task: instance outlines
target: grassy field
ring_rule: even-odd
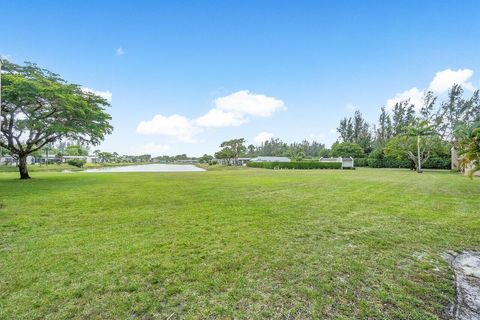
[[[82,171],[86,169],[122,166],[140,165],[147,164],[151,163],[140,162],[134,163],[129,162],[127,163],[118,162],[120,163],[87,163],[81,168],[64,163],[59,164],[39,165],[32,165],[28,166],[28,172],[43,172],[48,171],[52,172],[71,171]],[[0,173],[7,172],[14,172],[18,173],[19,168],[15,165],[0,165]]]
[[[480,245],[480,179],[471,180],[450,172],[427,172],[421,175],[402,170],[362,169],[351,171],[328,170],[294,171],[239,168],[235,170],[218,170],[190,173],[107,173],[103,174],[35,172],[30,181],[18,181],[16,173],[0,173],[0,319],[135,319],[243,318],[309,319],[314,318],[337,319],[367,318],[374,319],[434,319],[441,316],[445,306],[454,299],[453,274],[441,255],[447,250],[479,249]]]
[[[34,172],[57,171],[62,171],[66,170],[71,171],[79,171],[84,169],[80,168],[66,164],[50,164],[48,165],[32,165],[28,166],[28,170],[30,173]],[[0,165],[0,173],[8,172],[17,173],[18,176],[19,168],[15,165]]]

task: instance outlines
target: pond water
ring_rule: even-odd
[[[197,167],[193,165],[187,165],[180,164],[182,165],[170,164],[148,164],[144,165],[134,165],[126,166],[108,167],[92,169],[88,169],[83,172],[93,173],[98,172],[193,172],[206,171],[203,169]]]

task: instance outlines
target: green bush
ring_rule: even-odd
[[[367,161],[369,167],[376,168],[410,168],[411,164],[411,160],[400,160],[393,158],[389,158],[387,157],[382,159],[378,158],[368,158]]]
[[[367,158],[367,166],[369,167],[376,168],[380,168],[384,167],[384,163],[383,159],[375,158]]]
[[[75,166],[79,168],[82,168],[85,164],[86,163],[85,160],[79,159],[71,159],[67,161],[68,164],[72,166]]]
[[[427,160],[422,166],[423,168],[428,169],[450,169],[451,167],[451,159],[446,157],[432,157]]]
[[[382,159],[376,158],[367,158],[366,161],[368,167],[377,168],[412,168],[412,161],[405,159],[401,160],[389,157],[386,157]],[[451,164],[451,160],[448,158],[436,157],[432,157],[425,162],[422,166],[422,168],[429,169],[450,169]],[[364,166],[363,163],[365,159],[355,159],[355,166],[360,167]]]
[[[356,158],[355,160],[354,158],[354,163],[355,167],[367,167],[368,165],[368,159],[366,158]]]
[[[327,162],[311,161],[307,162],[303,161],[301,162],[249,162],[248,165],[250,167],[272,169],[341,169],[341,163],[333,162]]]

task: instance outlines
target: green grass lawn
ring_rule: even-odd
[[[29,165],[28,170],[30,173],[50,171],[52,172],[71,171],[82,171],[86,169],[101,168],[106,167],[127,166],[136,165],[151,164],[149,163],[140,162],[134,163],[125,163],[119,162],[117,163],[87,163],[81,168],[65,163],[58,164],[38,165]],[[0,173],[7,172],[15,172],[18,174],[19,168],[15,165],[0,165]]]
[[[189,173],[84,173],[34,172],[30,181],[19,181],[16,173],[0,173],[0,319],[62,319],[71,318],[104,319],[157,319],[211,318],[345,319],[360,318],[433,319],[441,316],[444,307],[454,299],[453,273],[441,256],[447,250],[479,249],[480,245],[480,179],[471,180],[450,172],[426,172],[421,175],[402,170],[362,169],[353,171],[325,170],[270,170],[241,168],[237,170],[217,170]]]
[[[60,164],[38,165],[30,165],[28,166],[28,170],[31,174],[33,172],[54,171],[65,171],[63,170],[72,171],[76,171],[83,170],[83,169],[63,163],[64,164]],[[19,174],[19,170],[17,166],[15,165],[0,165],[0,173],[9,172],[15,173]]]

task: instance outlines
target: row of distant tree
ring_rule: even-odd
[[[315,141],[311,142],[305,140],[299,143],[287,143],[277,138],[266,141],[258,146],[250,145],[246,146],[244,138],[228,140],[222,143],[219,150],[215,155],[215,159],[225,159],[229,163],[235,163],[237,158],[241,156],[285,156],[296,160],[311,159],[323,157],[343,157],[350,156],[358,159],[359,164],[381,167],[398,166],[406,165],[420,172],[423,165],[429,160],[440,168],[450,167],[451,147],[457,149],[460,156],[460,165],[467,166],[478,166],[480,161],[480,97],[478,89],[470,96],[466,98],[462,86],[454,85],[443,100],[436,96],[430,90],[424,93],[422,105],[414,105],[410,100],[398,101],[392,109],[382,108],[377,123],[373,124],[368,123],[360,112],[356,111],[353,117],[347,117],[341,120],[337,129],[339,136],[338,140],[329,149],[323,144]],[[205,154],[202,160],[213,158]]]
[[[151,161],[169,163],[184,160],[197,160],[201,158],[190,157],[185,154],[181,154],[173,156],[165,155],[154,157],[150,154],[132,155],[121,155],[116,152],[108,152],[97,149],[92,151],[88,145],[83,145],[76,142],[58,142],[60,143],[47,145],[31,154],[31,156],[40,158],[47,157],[51,159],[58,158],[65,156],[93,156],[97,157],[98,161],[104,163],[124,163],[147,162],[153,162]],[[204,162],[207,162],[213,158],[211,156]]]
[[[210,162],[214,157],[206,155],[200,158],[194,157],[190,157],[185,154],[174,155],[174,156],[165,155],[154,157],[150,154],[132,155],[121,155],[116,152],[108,152],[97,149],[92,151],[88,145],[83,145],[76,142],[62,142],[62,141],[55,144],[47,144],[42,148],[31,153],[30,155],[36,158],[48,158],[52,163],[64,156],[93,156],[97,157],[98,161],[102,163],[127,163],[150,162],[155,162],[170,163],[185,160],[199,160],[202,162]],[[3,149],[1,154],[5,155],[10,154],[8,150]]]
[[[457,149],[463,166],[478,167],[480,162],[480,99],[478,89],[469,97],[465,97],[462,87],[454,84],[446,98],[442,100],[431,92],[425,92],[423,102],[418,107],[409,100],[397,102],[392,110],[382,109],[377,124],[369,124],[358,110],[353,117],[341,119],[338,128],[339,138],[329,150],[320,142],[285,143],[279,139],[272,139],[257,146],[252,145],[246,146],[244,138],[228,140],[222,143],[214,158],[238,161],[239,156],[286,156],[298,160],[328,156],[352,156],[358,159],[367,159],[378,166],[389,163],[388,159],[408,161],[419,171],[424,163],[433,157],[448,159],[451,146]],[[105,110],[111,105],[107,100],[75,84],[69,83],[56,74],[30,63],[18,65],[2,59],[3,68],[1,73],[2,95],[0,114],[0,151],[4,154],[8,153],[18,159],[18,166],[21,179],[28,179],[27,157],[31,155],[51,154],[60,155],[87,155],[89,151],[84,145],[98,145],[113,129],[110,123],[111,117]],[[152,159],[150,155],[126,156],[96,150],[92,152],[104,162],[145,162],[153,160],[167,162],[190,159],[185,155],[156,157]],[[205,155],[197,159],[202,162],[212,162],[214,157],[210,155]],[[75,141],[71,144],[62,144],[62,141]]]
[[[372,125],[367,122],[358,110],[353,117],[341,119],[338,129],[340,143],[349,143],[351,147],[355,145],[359,147],[357,157],[364,157],[377,166],[392,163],[392,159],[403,161],[411,161],[412,167],[420,171],[423,164],[433,158],[450,160],[452,147],[458,150],[461,156],[466,159],[465,140],[473,139],[474,132],[478,131],[480,119],[480,98],[478,90],[474,91],[470,96],[466,97],[464,91],[460,85],[454,85],[443,99],[430,91],[424,92],[422,105],[414,105],[410,100],[398,101],[390,111],[383,107],[376,124]],[[466,161],[472,165],[471,160]]]

